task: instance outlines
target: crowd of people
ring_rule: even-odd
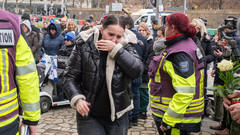
[[[207,104],[210,100],[207,95],[207,71],[210,63],[214,63],[213,69],[211,74],[214,78],[214,85],[223,85],[224,81],[219,78],[219,70],[216,65],[224,59],[230,59],[233,55],[232,48],[219,31],[215,36],[209,34],[206,28],[206,23],[200,18],[196,18],[190,21],[186,15],[181,13],[174,13],[168,16],[165,20],[166,24],[162,25],[156,20],[152,20],[152,30],[150,30],[148,25],[143,21],[135,30],[133,19],[129,16],[105,15],[98,26],[92,14],[86,20],[83,26],[79,29],[74,21],[65,17],[52,23],[44,22],[41,30],[32,24],[30,16],[27,12],[22,15],[20,24],[15,23],[13,19],[7,18],[8,14],[13,15],[0,9],[0,14],[6,16],[5,19],[11,20],[12,24],[21,26],[21,30],[16,30],[14,37],[17,38],[15,44],[9,43],[10,47],[0,43],[1,54],[0,58],[10,59],[14,64],[10,64],[11,68],[11,83],[15,81],[15,72],[20,94],[20,98],[23,108],[23,125],[29,125],[31,133],[35,133],[37,123],[40,117],[39,102],[39,85],[33,85],[25,88],[29,90],[26,90],[20,86],[25,83],[22,80],[27,81],[31,80],[33,84],[38,84],[36,68],[29,67],[41,64],[43,64],[45,59],[49,58],[51,62],[51,68],[49,74],[49,78],[54,88],[54,101],[60,101],[68,99],[72,108],[76,109],[77,128],[78,134],[83,135],[127,135],[128,129],[134,126],[138,126],[138,119],[147,119],[148,106],[150,105],[152,115],[158,131],[159,135],[188,135],[193,132],[201,132],[201,122],[204,117],[212,115],[214,120],[219,121],[220,125],[212,125],[210,129],[221,130],[215,133],[221,135],[235,134],[239,132],[240,118],[240,110],[239,104],[231,105],[230,98],[236,97],[240,97],[240,92],[236,90],[233,94],[224,99],[216,95],[214,97],[215,109],[213,114],[207,112]],[[5,117],[0,116],[0,133],[6,133],[12,128],[16,129],[12,132],[18,133],[18,115],[11,113],[4,115],[12,118],[11,122]],[[0,84],[0,108],[5,104],[12,103],[8,100],[2,103],[2,94],[10,88],[16,91],[16,87]],[[237,30],[226,28],[223,30],[230,36],[232,36],[240,48],[240,39],[237,35]],[[24,95],[29,96],[29,93],[34,94],[31,100],[25,100]],[[2,53],[6,50],[14,54],[7,54],[7,57]],[[30,71],[23,70],[20,66],[27,66]],[[225,119],[229,116],[233,116],[230,122]],[[33,110],[26,108],[32,105]],[[29,76],[28,80],[24,80],[25,76]],[[0,69],[1,73],[7,69]],[[18,70],[14,71],[14,65]],[[0,76],[0,80],[6,79]],[[25,52],[28,58],[24,57]],[[19,40],[24,43],[24,47]],[[12,55],[17,57],[12,59]],[[29,92],[30,88],[34,92]]]

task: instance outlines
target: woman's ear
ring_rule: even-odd
[[[103,27],[101,27],[100,30],[101,34],[103,34]]]
[[[171,30],[173,32],[174,32],[176,28],[175,29],[175,25],[172,25]]]

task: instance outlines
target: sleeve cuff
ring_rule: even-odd
[[[163,121],[162,119],[161,125],[166,128],[169,129],[173,128],[164,122]]]
[[[85,96],[83,95],[78,95],[74,96],[71,100],[71,103],[70,104],[72,108],[76,109],[76,104],[78,100],[83,99],[81,100],[86,100]]]
[[[110,53],[110,57],[112,58],[116,57],[115,56],[118,52],[123,46],[121,44],[117,44]]]
[[[28,125],[33,125],[34,126],[38,124],[38,121],[34,121],[24,120],[23,118],[22,122],[23,124]]]

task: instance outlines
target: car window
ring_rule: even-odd
[[[155,18],[155,14],[154,16],[151,16],[151,23],[153,19],[154,21],[156,17]]]
[[[147,23],[148,16],[143,16],[135,23],[135,25],[139,25],[142,21],[143,22]]]
[[[144,16],[141,18],[141,22],[145,22],[146,23],[148,19],[148,16]]]
[[[167,16],[162,16],[161,20],[161,24],[164,25],[165,25],[165,20]]]

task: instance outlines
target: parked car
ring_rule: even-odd
[[[134,24],[136,29],[137,29],[138,25],[142,22],[143,22],[147,23],[151,31],[152,29],[152,20],[156,19],[156,13],[154,12],[148,12],[142,15],[136,20]],[[159,17],[161,25],[165,25],[165,18],[169,15],[176,12],[171,11],[166,11],[166,12],[159,14]]]

